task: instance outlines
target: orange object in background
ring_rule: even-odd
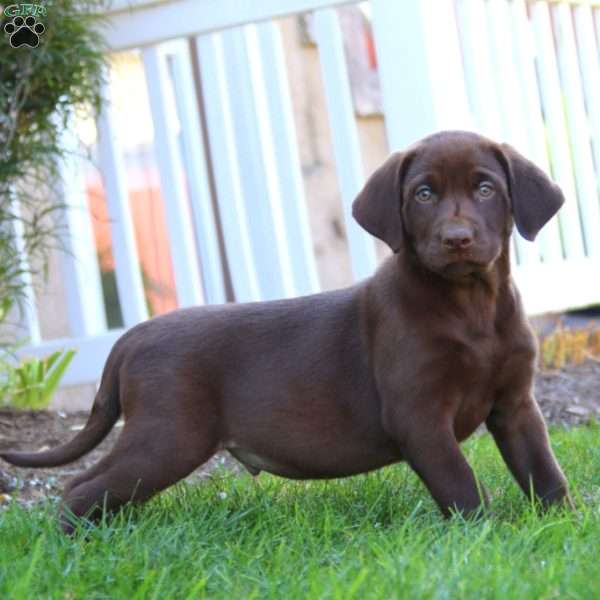
[[[130,207],[135,231],[136,245],[141,266],[144,288],[151,315],[161,314],[177,308],[177,299],[164,211],[164,205],[158,185],[151,184],[145,187],[138,187],[129,190]],[[110,223],[104,190],[100,178],[89,176],[87,182],[86,189],[100,266],[103,275],[114,272],[115,266],[110,229]],[[109,295],[105,287],[105,298]]]

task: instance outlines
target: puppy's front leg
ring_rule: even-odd
[[[414,422],[410,432],[398,430],[395,436],[399,444],[404,458],[423,481],[445,517],[449,517],[454,512],[460,512],[466,517],[475,514],[483,508],[487,501],[483,488],[479,488],[472,470],[461,451],[450,425],[435,424],[430,421],[422,423],[418,427]]]
[[[568,493],[567,482],[552,452],[544,421],[539,409],[532,395],[528,393],[521,398],[501,400],[497,402],[486,422],[507,465],[518,483],[526,495],[530,495],[532,486],[536,495],[544,504],[561,503],[572,506]]]

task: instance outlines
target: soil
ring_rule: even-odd
[[[536,396],[547,423],[571,427],[594,420],[600,421],[600,361],[589,360],[583,364],[554,371],[545,371],[538,374],[535,384]],[[79,460],[66,466],[52,469],[21,469],[4,463],[0,463],[0,507],[8,505],[12,498],[28,507],[45,498],[57,499],[64,484],[67,480],[97,462],[110,449],[119,433],[123,422],[119,422],[107,438],[94,450]],[[69,440],[86,423],[88,412],[69,413],[46,411],[21,411],[5,409],[0,411],[0,451],[11,449],[43,449],[55,446]],[[195,481],[209,477],[219,465],[240,471],[239,465],[226,453],[219,453],[189,477]]]

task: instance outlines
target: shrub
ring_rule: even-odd
[[[568,364],[580,364],[589,358],[600,358],[600,328],[592,325],[584,329],[569,329],[560,324],[555,330],[541,341],[540,348],[540,356],[543,369],[559,369]]]
[[[68,121],[79,111],[97,112],[101,105],[100,88],[103,76],[105,50],[102,38],[97,29],[99,11],[105,4],[104,0],[55,0],[48,2],[41,0],[38,4],[45,7],[47,13],[41,18],[45,28],[37,48],[25,46],[13,49],[2,29],[9,18],[3,15],[0,49],[0,195],[0,323],[4,320],[12,307],[22,301],[24,288],[23,273],[35,269],[45,271],[49,250],[58,245],[62,204],[52,192],[57,180],[57,164],[63,153],[61,146],[61,134]],[[15,244],[15,225],[22,228],[22,248]]]

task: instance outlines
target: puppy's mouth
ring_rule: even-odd
[[[481,274],[490,270],[490,266],[489,264],[472,260],[455,260],[448,263],[442,267],[441,274],[452,279],[464,279],[476,274]]]
[[[444,252],[431,257],[432,261],[428,261],[431,269],[446,278],[456,281],[464,281],[474,276],[489,272],[493,268],[494,260],[488,260],[489,257],[477,255],[473,251],[464,251]]]
[[[450,250],[443,248],[436,244],[429,244],[424,247],[417,248],[417,255],[420,259],[421,264],[429,270],[446,279],[460,283],[468,282],[475,277],[481,276],[492,271],[501,253],[501,246],[496,247],[492,245],[475,245],[470,248]]]
[[[457,281],[465,281],[483,275],[492,271],[501,253],[501,247],[486,246],[486,247],[472,248],[444,253],[437,256],[439,268],[437,270],[439,274],[449,279]]]

